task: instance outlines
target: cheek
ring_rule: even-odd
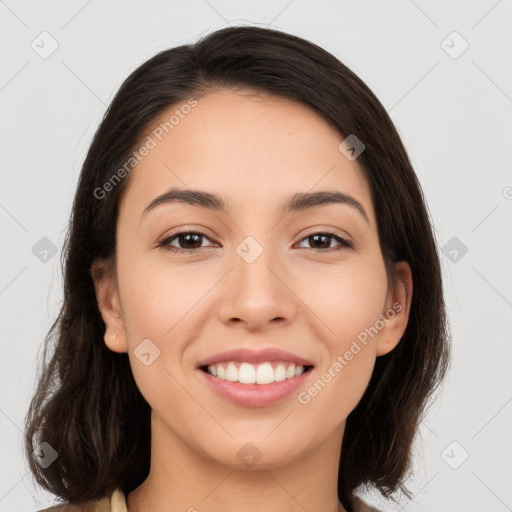
[[[374,327],[383,309],[387,293],[387,282],[384,261],[377,255],[373,257],[355,257],[344,265],[324,267],[318,266],[316,271],[310,271],[308,282],[303,280],[300,295],[320,320],[317,324],[321,330],[321,336],[328,353],[318,371],[317,379],[297,400],[311,413],[315,412],[329,418],[333,426],[353,410],[364,393],[372,374],[376,357],[376,342],[378,334]],[[336,413],[328,412],[332,404],[336,404]]]
[[[335,429],[350,413],[356,407],[368,386],[373,370],[376,358],[376,343],[377,337],[372,330],[382,311],[387,291],[387,286],[384,266],[377,263],[373,265],[353,265],[340,268],[338,273],[333,274],[332,268],[323,275],[320,271],[314,275],[317,286],[311,288],[307,296],[312,308],[321,320],[319,323],[326,354],[321,366],[315,370],[315,379],[297,396],[297,400],[303,410],[304,417],[323,418],[323,428],[327,431]]]
[[[375,360],[375,351],[370,345],[358,347],[353,346],[351,351],[348,346],[346,351],[339,349],[339,354],[317,371],[307,387],[299,392],[297,396],[297,409],[296,419],[302,418],[305,423],[321,419],[320,426],[312,428],[309,432],[312,441],[320,435],[325,435],[335,430],[349,415],[357,406],[365,392],[373,371]]]
[[[215,282],[211,267],[204,263],[175,266],[159,250],[154,249],[145,253],[133,251],[123,253],[130,255],[119,258],[118,268],[120,292],[124,319],[132,343],[142,337],[153,337],[165,344],[168,339],[177,339],[176,333],[184,334],[183,330],[194,316],[194,309],[199,305],[205,293]]]
[[[309,265],[309,269],[300,269],[296,276],[298,294],[309,308],[325,327],[325,339],[329,340],[329,347],[333,356],[346,349],[346,344],[350,345],[350,341],[375,324],[383,310],[387,293],[387,284],[385,268],[382,259],[377,256],[356,256],[336,265]]]
[[[203,262],[196,266],[192,263],[186,268],[170,265],[168,260],[161,255],[157,258],[150,254],[120,248],[118,262],[118,278],[124,322],[127,334],[130,360],[134,378],[145,399],[155,408],[161,399],[162,387],[178,398],[184,391],[176,382],[183,382],[182,373],[183,354],[188,344],[199,335],[204,321],[205,293],[219,280],[214,277],[213,269]],[[160,405],[165,408],[165,403]]]

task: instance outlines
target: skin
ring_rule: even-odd
[[[152,409],[151,471],[145,482],[127,496],[128,511],[238,511],[250,505],[250,511],[317,512],[344,510],[337,497],[337,471],[346,418],[359,402],[370,380],[376,357],[392,351],[406,329],[412,292],[411,270],[406,262],[398,263],[402,283],[393,291],[387,282],[369,187],[356,161],[350,161],[337,149],[343,138],[312,110],[297,103],[243,90],[220,89],[198,99],[198,104],[134,169],[121,203],[117,228],[116,272],[99,277],[99,261],[92,266],[98,302],[106,327],[105,343],[113,352],[128,352],[135,381]],[[273,406],[255,408],[233,404],[215,393],[197,377],[197,362],[226,349],[280,347],[312,361],[315,366],[301,390],[306,390],[349,348],[358,335],[377,321],[395,303],[402,308],[307,405],[297,402],[297,392]],[[146,206],[171,186],[219,193],[232,207],[231,214],[220,213],[182,203],[161,205],[140,218]],[[350,205],[329,204],[281,216],[281,204],[295,193],[321,190],[339,191],[351,195],[362,204],[370,222]],[[156,247],[157,242],[180,230],[200,228],[208,233],[195,244],[176,237],[171,245],[184,251],[182,255]],[[149,366],[142,365],[133,350],[147,337],[160,349],[160,356]],[[235,248],[249,235],[261,245],[263,253],[251,264],[240,257]],[[263,454],[257,464],[248,469],[236,454],[249,441]],[[354,249],[343,248],[333,237],[316,243],[307,237],[329,230],[354,242]],[[175,105],[156,120],[154,126],[169,118]]]

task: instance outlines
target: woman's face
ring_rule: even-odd
[[[290,462],[327,442],[340,446],[345,420],[365,392],[377,356],[394,349],[405,329],[408,311],[401,285],[394,296],[389,292],[369,187],[355,160],[351,161],[338,149],[342,140],[319,115],[296,103],[243,91],[221,90],[200,98],[191,109],[175,105],[158,118],[148,133],[155,144],[132,171],[120,206],[117,230],[116,277],[97,281],[98,300],[107,328],[106,344],[115,352],[128,352],[136,384],[152,409],[161,441],[170,448],[178,445],[211,461],[234,467],[247,466],[247,457],[266,469]],[[175,192],[199,191],[220,197],[226,208],[174,200],[147,207],[171,189]],[[298,194],[316,194],[322,191],[348,197],[346,201],[307,202],[300,208],[282,209]],[[266,349],[280,349],[287,354],[266,353],[258,360],[245,353],[216,357],[218,353],[242,348],[258,353]],[[216,367],[217,376],[209,375],[199,365],[212,358],[222,364],[226,374]],[[297,357],[313,366],[298,377],[290,367]],[[234,375],[249,382],[254,378],[274,380],[274,384],[230,382]],[[168,121],[176,109],[181,113],[164,131],[159,123]],[[187,230],[202,234],[173,236]],[[338,241],[337,236],[350,242],[351,248]]]

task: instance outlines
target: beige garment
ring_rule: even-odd
[[[125,496],[122,490],[118,488],[110,496],[106,496],[99,500],[91,501],[80,505],[66,504],[57,505],[52,507],[37,511],[38,512],[128,512],[127,509]]]
[[[128,512],[126,502],[125,496],[122,490],[118,488],[112,493],[110,497],[106,496],[100,500],[94,501],[90,501],[81,505],[63,504],[37,511],[38,512]],[[353,496],[354,512],[379,512],[378,510],[371,507],[364,502],[359,497]]]

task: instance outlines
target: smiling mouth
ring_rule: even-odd
[[[301,375],[311,370],[314,365],[297,365],[288,361],[270,361],[257,364],[252,364],[247,362],[231,361],[225,361],[210,365],[200,366],[199,369],[211,376],[225,381],[234,382],[238,382],[244,384],[253,384],[266,385],[278,382],[292,379]]]

